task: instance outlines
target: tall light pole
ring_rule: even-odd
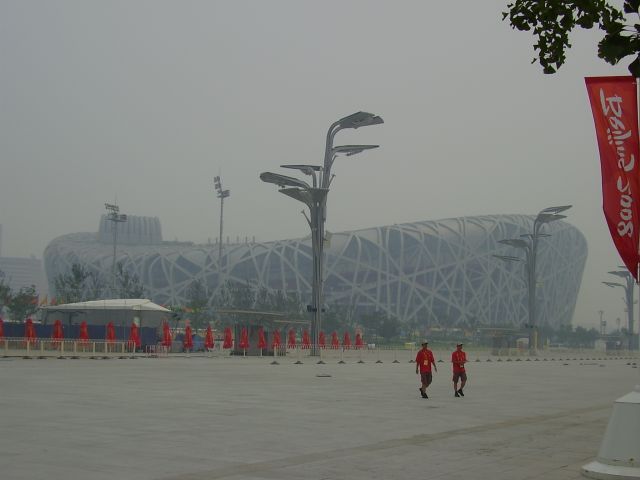
[[[223,213],[224,199],[230,197],[230,190],[224,190],[222,186],[221,176],[215,176],[214,179],[214,185],[216,192],[218,198],[220,198],[220,215],[219,238],[219,265],[223,264],[222,263],[223,237]]]
[[[356,112],[331,124],[327,132],[323,165],[282,165],[282,167],[296,169],[312,177],[312,185],[295,178],[264,171],[260,176],[261,180],[268,183],[274,183],[280,187],[280,192],[305,204],[309,209],[310,216],[306,218],[311,230],[313,275],[312,282],[312,303],[306,309],[313,314],[311,325],[312,354],[317,356],[318,352],[319,335],[322,323],[324,245],[327,197],[332,179],[331,169],[334,161],[338,155],[354,155],[370,149],[377,148],[379,145],[355,145],[333,146],[335,134],[344,129],[356,129],[361,127],[382,124],[382,117],[366,112]]]
[[[528,304],[529,322],[525,325],[529,331],[529,347],[530,353],[534,352],[537,348],[537,340],[535,331],[537,327],[536,308],[536,288],[537,284],[536,269],[537,250],[540,237],[550,236],[541,232],[542,227],[547,223],[566,218],[566,215],[560,215],[560,213],[569,209],[571,205],[550,207],[540,210],[533,223],[533,228],[531,233],[524,234],[518,239],[508,239],[500,240],[499,243],[524,250],[525,254],[524,260],[518,257],[495,255],[498,258],[505,261],[524,261],[528,292]]]
[[[116,296],[116,259],[117,237],[117,227],[118,223],[122,223],[127,221],[127,214],[119,214],[119,206],[115,204],[104,203],[107,213],[107,220],[112,222],[113,236],[113,250],[112,273],[112,295]]]
[[[629,271],[625,269],[626,270],[611,271],[607,273],[620,277],[625,283],[603,281],[602,283],[611,288],[620,287],[624,289],[625,293],[625,297],[624,297],[627,309],[629,342],[629,349],[636,349],[634,333],[634,315],[633,311],[634,307],[634,298],[635,280]],[[619,267],[623,269],[627,267]]]

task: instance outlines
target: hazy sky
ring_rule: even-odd
[[[337,231],[396,223],[485,214],[534,214],[546,206],[572,204],[568,220],[587,236],[589,255],[574,322],[587,326],[597,326],[600,308],[612,327],[617,317],[625,318],[622,289],[609,289],[599,282],[616,279],[605,273],[621,264],[602,215],[599,157],[583,76],[626,74],[626,66],[611,67],[596,57],[597,32],[576,32],[566,65],[555,75],[545,77],[538,64],[531,65],[533,37],[513,30],[500,17],[508,0],[449,2],[366,0],[319,1],[283,0],[178,1],[0,0],[0,222],[3,226],[3,256],[41,256],[47,243],[57,236],[77,231],[96,231],[105,203],[117,200],[123,213],[161,217],[164,238],[204,242],[218,235],[219,207],[213,188],[213,177],[220,173],[232,196],[225,204],[225,235],[269,240],[306,236],[308,228],[297,204],[257,178],[259,173],[287,163],[322,163],[326,130],[334,120],[362,109],[383,116],[385,124],[338,134],[335,144],[380,143],[380,149],[335,161],[327,229]]]

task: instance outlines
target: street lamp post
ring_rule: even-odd
[[[560,215],[560,213],[569,209],[571,205],[550,207],[540,210],[533,223],[533,228],[531,233],[524,234],[518,239],[508,239],[500,240],[499,243],[524,250],[526,258],[498,255],[493,256],[505,261],[524,261],[525,265],[526,282],[528,289],[528,304],[529,322],[525,325],[529,331],[529,347],[530,353],[537,349],[537,339],[535,333],[537,327],[536,314],[536,288],[537,284],[536,269],[536,264],[538,244],[541,237],[546,237],[551,235],[540,232],[545,223],[548,223],[566,218],[566,215]]]
[[[312,177],[312,185],[296,178],[269,172],[265,172],[259,175],[262,181],[275,184],[280,188],[280,192],[305,204],[309,209],[310,214],[307,220],[311,231],[313,276],[312,277],[312,300],[307,309],[312,315],[311,330],[312,354],[317,356],[318,352],[319,335],[322,323],[324,247],[327,197],[332,179],[331,168],[337,156],[342,154],[348,156],[357,154],[370,149],[377,148],[379,145],[355,145],[333,146],[335,134],[344,129],[355,129],[366,126],[383,124],[382,117],[366,112],[357,112],[332,123],[327,133],[324,157],[322,166],[312,165],[281,165],[285,168],[296,169]]]
[[[112,295],[116,296],[116,259],[117,237],[117,227],[118,223],[122,223],[127,221],[127,214],[119,214],[119,206],[114,204],[104,203],[107,213],[107,220],[112,222],[113,236],[113,250],[112,273]]]
[[[628,331],[630,342],[629,349],[635,349],[634,338],[634,315],[633,311],[634,305],[634,297],[635,281],[631,273],[625,269],[626,270],[611,271],[607,273],[620,277],[625,283],[603,281],[602,283],[611,288],[620,287],[624,289],[625,293],[625,301],[627,309],[628,321]]]
[[[223,239],[223,213],[224,199],[230,197],[230,190],[224,190],[222,186],[221,176],[215,176],[214,179],[214,185],[216,192],[218,198],[220,198],[220,215],[219,238],[219,255],[218,260],[220,266],[222,261]]]

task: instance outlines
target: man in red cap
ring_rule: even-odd
[[[432,383],[432,373],[431,369],[432,365],[437,373],[437,368],[432,351],[428,349],[428,342],[424,341],[422,344],[422,349],[418,351],[415,361],[416,363],[416,374],[420,374],[421,380],[421,387],[419,388],[422,398],[428,398],[426,391],[427,387]]]
[[[453,367],[453,382],[455,397],[464,397],[463,389],[465,386],[467,378],[466,374],[465,365],[467,361],[466,354],[462,349],[463,345],[462,343],[458,343],[455,350],[452,354],[451,360]],[[458,382],[460,380],[460,387],[458,390]]]

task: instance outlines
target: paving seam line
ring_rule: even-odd
[[[423,445],[433,441],[440,441],[454,436],[487,432],[522,425],[545,422],[611,408],[611,403],[568,410],[551,414],[515,418],[484,425],[475,426],[427,434],[421,434],[403,438],[387,440],[353,447],[299,455],[277,459],[231,466],[213,470],[162,477],[162,480],[211,480],[259,472],[263,473],[267,470],[273,470],[345,457],[356,454],[387,450],[408,446]]]

